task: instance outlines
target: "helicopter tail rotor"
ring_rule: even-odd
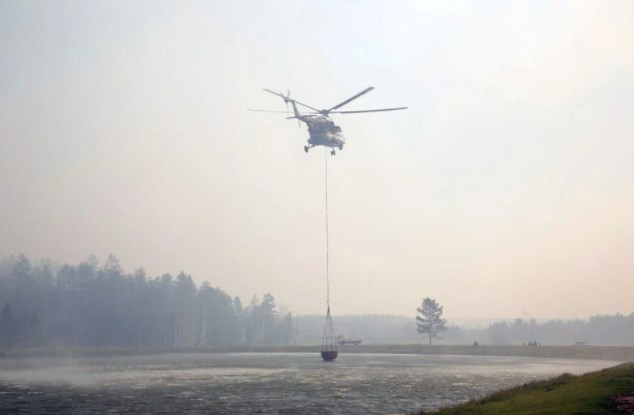
[[[288,108],[288,102],[292,102],[292,104],[295,112],[296,110],[296,106],[294,101],[290,99],[290,89],[288,89],[285,101]],[[297,118],[298,128],[301,128],[301,124],[300,119],[296,116],[293,118]]]
[[[291,102],[292,102],[294,106],[294,102],[290,97],[290,88],[289,90],[288,88],[287,93],[284,97],[283,93],[281,93],[282,97],[283,97],[287,107],[288,109],[288,103]],[[301,123],[299,119],[300,118],[294,117],[291,118],[297,118],[298,126],[300,129],[301,127]]]
[[[290,88],[289,90],[288,88],[287,93],[284,97],[283,93],[281,93],[282,97],[283,97],[287,107],[288,109],[288,104],[290,101],[294,108],[294,112],[296,108],[295,103],[295,101],[290,98]],[[298,128],[301,128],[301,124],[300,119],[297,116],[288,118],[297,118]]]
[[[281,91],[280,94],[284,100],[287,107],[288,107],[288,103],[291,101],[290,96],[290,90],[287,90],[287,94],[285,96]]]

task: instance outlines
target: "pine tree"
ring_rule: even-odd
[[[430,346],[432,343],[432,338],[437,336],[439,332],[446,330],[446,320],[442,318],[443,311],[443,307],[433,299],[429,298],[424,298],[421,307],[417,308],[418,314],[416,317],[418,333],[428,335]]]

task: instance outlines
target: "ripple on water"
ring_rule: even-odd
[[[341,354],[336,364],[324,364],[316,354],[214,354],[164,355],[55,361],[43,359],[26,362],[0,362],[0,414],[19,404],[25,411],[47,408],[49,413],[103,413],[112,412],[145,413],[184,413],[215,412],[234,414],[259,411],[263,413],[318,413],[322,414],[401,413],[455,404],[484,395],[495,390],[537,379],[557,375],[563,372],[580,373],[610,366],[612,362],[464,356],[383,355]]]

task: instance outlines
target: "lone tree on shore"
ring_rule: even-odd
[[[443,307],[433,299],[428,297],[423,299],[421,307],[417,308],[418,314],[416,317],[418,333],[428,335],[430,346],[432,343],[432,338],[437,336],[439,332],[446,330],[446,320],[442,318],[443,311]]]

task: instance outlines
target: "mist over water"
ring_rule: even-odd
[[[511,386],[568,372],[578,374],[614,365],[614,362],[604,361],[467,356],[438,356],[371,354],[342,354],[335,363],[324,363],[316,353],[281,353],[269,354],[248,353],[244,354],[176,354],[144,356],[98,358],[5,360],[0,362],[0,412],[20,411],[47,413],[220,413],[227,414],[262,413],[277,414],[316,413],[375,414],[400,413],[457,404]]]

